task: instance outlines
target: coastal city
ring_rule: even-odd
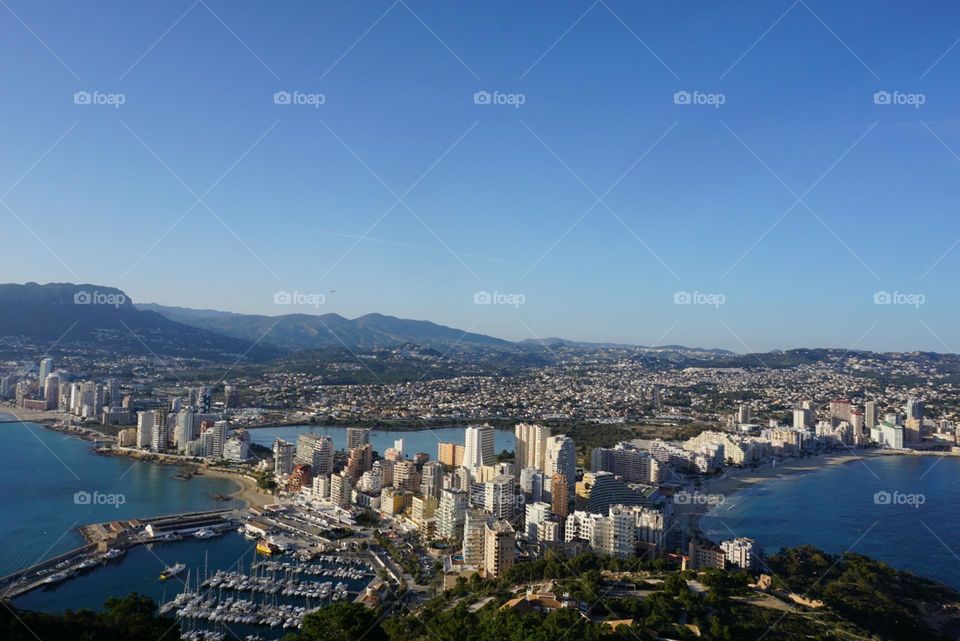
[[[397,600],[413,608],[475,576],[494,581],[511,575],[511,570],[547,558],[572,559],[586,552],[623,562],[667,563],[684,571],[735,570],[753,573],[759,586],[771,573],[761,543],[735,534],[712,541],[699,525],[748,479],[775,476],[796,460],[806,469],[886,455],[960,455],[952,412],[928,416],[925,403],[941,401],[938,393],[908,389],[869,398],[813,400],[798,390],[804,386],[818,395],[862,388],[851,375],[839,374],[830,367],[804,366],[791,370],[689,368],[669,372],[627,363],[588,368],[577,377],[552,371],[534,374],[522,381],[467,377],[405,384],[304,387],[317,391],[278,415],[274,396],[261,405],[258,391],[266,382],[146,386],[116,379],[80,380],[47,356],[34,366],[22,364],[0,376],[0,394],[12,419],[32,420],[92,442],[98,454],[179,466],[178,480],[220,475],[241,485],[241,492],[217,497],[229,503],[217,510],[83,525],[84,547],[0,578],[9,598],[62,583],[124,555],[130,547],[220,537],[235,530],[256,552],[249,566],[210,572],[177,563],[163,568],[160,580],[178,577],[182,589],[160,606],[160,614],[177,616],[184,633],[207,639],[226,637],[228,624],[266,630],[300,628],[306,615],[336,601],[351,600],[373,609]],[[385,447],[374,449],[371,426],[338,426],[343,419],[405,419],[426,417],[472,419],[482,416],[499,419],[497,427],[478,422],[454,429],[463,439],[447,440],[449,428],[411,427],[382,431]],[[539,592],[509,607],[582,608],[586,604]],[[546,421],[581,419],[587,426],[576,430],[517,419],[504,426],[507,406]],[[294,430],[288,438],[255,439],[269,416],[279,417]],[[511,387],[514,395],[493,413],[490,404],[464,399],[496,397]],[[614,427],[621,429],[590,440],[589,448],[570,435]],[[787,603],[805,604],[802,594],[772,591]],[[620,438],[638,424],[637,433],[662,433],[648,438]],[[498,451],[494,441],[511,434],[512,448]],[[599,407],[616,407],[616,414],[598,415]],[[431,448],[410,448],[411,437]],[[411,406],[414,397],[429,405]]]
[[[552,2],[408,0],[147,0],[0,0],[0,141],[0,641],[960,641],[960,239],[960,38],[960,2],[556,0]]]

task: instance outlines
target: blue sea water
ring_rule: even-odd
[[[924,456],[871,457],[806,473],[785,476],[734,494],[701,521],[701,528],[713,541],[742,536],[756,539],[769,554],[783,547],[810,544],[832,553],[842,553],[848,550],[882,560],[892,565],[941,582],[960,591],[960,458]]]
[[[0,576],[80,546],[85,542],[76,529],[79,525],[123,519],[222,508],[226,504],[213,498],[214,494],[230,494],[238,490],[239,485],[229,479],[196,477],[186,482],[174,479],[180,467],[135,461],[125,458],[99,455],[92,452],[92,443],[27,423],[0,423],[0,451],[5,452],[0,471],[1,496],[0,509]],[[91,496],[89,503],[77,502],[77,492]]]

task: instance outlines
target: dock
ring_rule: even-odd
[[[129,549],[138,545],[175,540],[185,535],[190,535],[201,529],[221,531],[235,526],[235,512],[229,508],[211,511],[183,513],[139,519],[129,519],[82,526],[78,528],[87,541],[85,545],[51,558],[46,559],[0,578],[0,599],[6,600],[11,599],[43,586],[67,580],[82,572],[92,570],[122,555]]]

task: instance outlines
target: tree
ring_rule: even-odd
[[[289,637],[290,641],[355,641],[359,639],[366,641],[387,641],[387,636],[381,627],[376,613],[361,604],[340,602],[323,608],[305,617],[300,633]]]

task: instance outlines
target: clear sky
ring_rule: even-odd
[[[557,336],[585,340],[723,347],[739,351],[818,346],[887,350],[958,351],[960,200],[960,8],[953,2],[783,0],[718,2],[373,0],[255,2],[215,0],[64,2],[5,0],[0,1],[0,266],[3,282],[89,282],[120,287],[138,301],[256,313],[336,312],[349,317],[374,312],[428,320],[512,339]],[[320,307],[274,304],[277,291],[324,295]],[[473,301],[481,291],[500,294],[489,305]],[[678,292],[690,292],[690,304],[675,304]]]

